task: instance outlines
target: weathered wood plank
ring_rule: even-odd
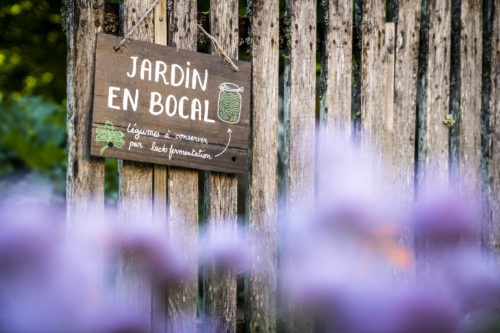
[[[316,104],[316,0],[288,0],[287,9],[289,29],[285,62],[284,85],[284,120],[285,124],[284,151],[284,181],[288,214],[293,215],[298,208],[314,200],[315,192],[314,162],[315,158],[315,133],[316,121],[315,116]],[[299,304],[289,304],[286,322],[290,332],[310,332],[313,328],[312,318],[306,318],[303,310]],[[287,253],[283,253],[284,261],[290,260]]]
[[[80,217],[90,218],[89,213],[97,217],[104,207],[104,163],[102,159],[91,158],[88,145],[90,133],[90,127],[93,93],[94,60],[96,39],[96,33],[101,31],[104,20],[104,1],[84,1],[66,0],[65,5],[66,18],[65,23],[68,47],[67,60],[67,173],[66,193],[68,224],[77,224]]]
[[[168,167],[168,182],[167,189],[169,204],[168,216],[169,234],[172,242],[184,249],[184,256],[188,265],[189,275],[178,288],[170,289],[167,296],[167,310],[168,314],[167,327],[168,331],[179,332],[194,332],[196,328],[196,315],[198,290],[197,286],[198,276],[197,250],[198,234],[198,172],[190,170]],[[197,5],[195,0],[179,1],[169,2],[167,15],[168,19],[167,23],[168,45],[189,50],[196,50],[197,27],[196,20]]]
[[[223,268],[211,266],[205,269],[203,278],[204,282],[204,292],[203,303],[204,313],[208,321],[207,331],[212,332],[236,332],[236,309],[237,287],[236,272]],[[237,237],[237,179],[234,175],[230,175],[218,173],[207,173],[205,188],[206,213],[208,218],[206,222],[205,230],[207,234],[214,234],[223,228],[226,236],[230,235],[236,239]]]
[[[124,223],[143,221],[147,222],[152,220],[152,211],[153,169],[152,165],[120,160],[118,165],[119,177],[119,210]],[[133,252],[120,259],[117,284],[119,293],[125,303],[133,305],[142,321],[149,324],[151,330],[151,286],[143,273],[138,270],[138,266],[135,262],[137,259]],[[138,0],[125,0],[122,4],[121,11],[122,33],[128,32],[148,9],[151,4]],[[152,15],[145,19],[141,25],[137,27],[131,38],[150,42],[154,41],[153,20]]]
[[[322,0],[322,4],[325,28],[322,38],[322,56],[321,77],[320,94],[321,98],[320,103],[320,119],[323,131],[327,135],[337,135],[349,138],[351,133],[351,97],[352,51],[352,28],[353,2],[349,0]]]
[[[414,200],[415,141],[416,118],[417,86],[421,6],[420,1],[408,0],[400,0],[399,7],[397,29],[395,63],[394,117],[393,138],[393,148],[392,155],[394,168],[393,179],[395,193],[405,207],[409,208]],[[414,236],[409,225],[404,223],[402,233],[402,243],[413,249]]]
[[[461,27],[460,50],[460,114],[458,123],[459,129],[459,145],[458,149],[459,163],[458,178],[452,181],[458,183],[457,188],[467,195],[477,211],[473,212],[479,222],[482,215],[480,209],[481,201],[481,107],[482,97],[481,93],[482,85],[482,52],[483,0],[478,0],[461,1]],[[480,228],[477,232],[477,243],[479,251],[480,239]]]
[[[392,143],[393,122],[392,105],[387,105],[387,92],[391,87],[392,82],[386,82],[386,74],[389,64],[389,56],[394,57],[394,49],[393,45],[394,35],[388,36],[385,30],[385,2],[376,0],[368,0],[363,2],[363,7],[361,71],[361,150],[364,156],[370,158],[373,175],[388,176],[387,167],[391,166],[392,160]],[[389,37],[393,37],[388,46],[386,43]]]
[[[494,10],[492,14],[493,21],[492,28],[491,74],[490,111],[489,123],[488,126],[490,131],[489,138],[489,156],[487,173],[488,177],[487,191],[488,195],[488,210],[487,214],[488,222],[488,233],[487,244],[490,250],[497,254],[500,253],[500,6],[497,1],[493,3]]]
[[[153,165],[153,219],[155,224],[167,226],[167,167],[163,165]],[[152,320],[154,327],[154,332],[165,332],[166,314],[166,301],[164,288],[160,287],[152,290]],[[161,0],[154,9],[154,40],[156,44],[167,45],[167,0]]]
[[[249,156],[249,191],[247,199],[249,221],[248,226],[250,234],[256,236],[252,245],[252,256],[259,259],[254,263],[260,271],[251,273],[245,282],[246,309],[245,316],[248,332],[276,332],[277,276],[277,184],[278,146],[278,92],[279,58],[278,40],[279,36],[279,0],[253,0],[248,7],[251,24],[251,32],[252,42],[250,54],[252,62],[252,119],[251,152]]]
[[[290,207],[304,198],[314,199],[314,158],[315,136],[315,115],[316,77],[315,73],[316,61],[316,4],[314,0],[289,0],[288,5],[288,11],[290,22],[289,40],[285,68],[284,110],[286,131],[285,138],[286,153],[285,160],[285,187],[288,192]]]
[[[471,195],[479,202],[481,187],[481,109],[482,63],[482,5],[483,1],[479,0],[470,0],[461,2],[461,28],[460,51],[460,72],[461,82],[459,132],[459,177],[458,181],[462,190]]]
[[[394,98],[395,90],[394,86],[395,68],[395,58],[396,38],[395,23],[385,23],[384,36],[385,36],[384,45],[384,55],[382,60],[384,88],[382,116],[379,118],[383,118],[383,130],[382,132],[384,144],[384,150],[388,151],[387,161],[389,164],[388,169],[392,175],[395,168],[393,152],[397,148],[394,148]]]
[[[451,15],[451,0],[429,0],[429,40],[427,84],[426,95],[426,121],[425,126],[426,130],[424,144],[424,163],[422,173],[419,177],[420,183],[420,192],[424,195],[435,190],[444,190],[448,188],[449,168],[449,129],[443,122],[449,112],[450,54],[451,27],[450,23]]]
[[[236,332],[236,310],[237,284],[236,273],[228,270],[214,267],[207,267],[204,273],[204,293],[203,302],[204,314],[208,317],[209,332]],[[205,202],[206,232],[210,233],[224,228],[227,233],[237,237],[237,195],[238,185],[236,176],[227,174],[207,172],[205,176]],[[210,7],[210,33],[217,39],[227,55],[233,59],[237,59],[239,38],[238,25],[238,2],[227,0],[211,0]],[[217,54],[217,51],[212,49],[212,54]]]
[[[153,174],[153,214],[155,222],[166,225],[167,221],[167,167],[162,165],[154,165]],[[161,0],[154,10],[154,39],[156,44],[167,45],[167,23],[166,14],[167,16],[166,0]]]

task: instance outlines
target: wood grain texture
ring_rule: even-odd
[[[203,276],[204,286],[203,306],[205,316],[209,318],[208,331],[213,332],[236,332],[236,314],[237,282],[236,273],[225,269],[214,267],[207,267]],[[238,185],[236,176],[222,173],[207,172],[205,176],[205,201],[206,233],[218,232],[222,228],[237,238],[237,223]],[[233,59],[238,59],[239,28],[238,23],[238,2],[229,0],[210,0],[210,32],[218,41],[226,54]],[[211,49],[212,54],[217,54],[217,50]]]
[[[154,165],[153,172],[153,214],[155,223],[167,224],[167,167],[162,165]],[[167,5],[166,0],[161,0],[154,10],[154,38],[156,44],[165,45],[167,44]]]
[[[353,2],[349,0],[322,0],[323,13],[325,25],[322,46],[321,82],[320,87],[320,119],[323,131],[327,136],[332,135],[344,136],[349,138],[351,133],[351,97],[352,51],[352,28]]]
[[[153,165],[153,219],[154,223],[163,226],[167,227],[167,176],[167,167],[163,165]],[[163,287],[153,286],[152,295],[152,311],[151,316],[153,324],[153,331],[160,333],[165,332],[166,316],[167,311],[165,290]],[[156,44],[167,45],[167,0],[161,0],[154,10],[154,40]]]
[[[500,6],[497,2],[493,4],[494,9],[493,14],[491,66],[491,83],[489,128],[490,132],[488,145],[490,152],[487,171],[488,175],[487,194],[488,192],[488,237],[487,242],[488,248],[496,254],[500,254]]]
[[[460,108],[459,131],[459,178],[455,181],[459,182],[461,190],[472,196],[471,199],[475,199],[479,205],[481,190],[481,97],[482,75],[482,27],[483,23],[482,6],[483,1],[479,0],[471,0],[469,1],[462,1],[461,18],[460,61],[461,92],[460,97],[461,106]]]
[[[387,81],[389,68],[394,56],[394,36],[385,31],[385,3],[377,0],[368,0],[363,2],[363,18],[361,68],[361,150],[364,156],[370,160],[370,168],[374,175],[384,178],[389,174],[392,163],[393,131],[393,112],[392,98],[388,95],[393,86],[393,80]]]
[[[408,0],[399,1],[399,9],[397,29],[397,43],[396,52],[395,75],[394,126],[394,144],[393,155],[394,163],[397,167],[397,172],[394,174],[395,178],[396,189],[400,190],[399,194],[404,204],[409,205],[413,202],[414,193],[415,143],[416,104],[418,64],[420,20],[421,14],[421,5],[418,1]]]
[[[204,314],[208,320],[207,325],[207,332],[236,332],[236,307],[237,287],[236,272],[229,269],[218,267],[212,265],[205,268],[203,279],[204,283],[204,291],[203,302]],[[208,218],[205,227],[205,232],[210,235],[215,235],[223,229],[226,236],[236,239],[238,236],[237,227],[237,179],[235,176],[218,173],[208,173],[206,178],[205,191],[206,208],[205,212]]]
[[[167,330],[174,332],[194,332],[196,328],[196,316],[198,289],[197,287],[198,275],[197,249],[198,235],[198,171],[168,167],[168,183],[167,187],[169,203],[168,217],[169,223],[169,234],[172,241],[177,245],[181,244],[188,265],[189,275],[181,284],[179,288],[169,289],[167,297],[167,309],[168,315]],[[195,0],[179,1],[168,2],[167,14],[168,20],[168,45],[187,50],[196,50],[197,32],[196,19],[197,5]]]
[[[167,332],[196,332],[196,317],[198,290],[198,264],[197,257],[198,235],[198,173],[190,170],[168,167],[168,190],[169,208],[168,212],[170,241],[178,253],[182,253],[182,257],[188,270],[187,277],[174,287],[167,290]]]
[[[254,0],[248,3],[248,15],[251,21],[251,44],[250,54],[252,62],[252,128],[249,159],[249,192],[247,198],[248,226],[250,234],[254,236],[252,247],[252,256],[256,259],[253,273],[250,273],[245,282],[245,318],[248,332],[276,332],[277,278],[277,176],[278,154],[278,92],[279,58],[278,40],[279,36],[279,0]]]
[[[287,214],[294,215],[301,206],[313,203],[315,195],[315,166],[316,96],[316,0],[288,0],[287,9],[289,29],[287,33],[288,38],[285,62],[284,79],[284,120],[285,126],[284,149],[284,179]],[[304,311],[299,304],[288,304],[286,323],[290,332],[311,332],[313,328],[312,318],[307,318]],[[284,261],[290,260],[287,253],[283,253]]]
[[[65,4],[67,45],[67,162],[66,202],[67,208],[67,220],[70,225],[78,225],[78,219],[83,217],[87,218],[98,217],[104,208],[104,160],[90,157],[89,147],[90,125],[92,108],[94,64],[95,56],[96,33],[101,31],[104,20],[104,1],[86,1],[66,0]]]
[[[384,130],[382,132],[384,144],[384,150],[388,151],[387,161],[391,164],[387,167],[391,174],[393,174],[396,167],[394,164],[393,150],[398,149],[394,147],[394,87],[395,65],[395,58],[396,38],[395,23],[385,23],[384,35],[385,37],[384,44],[385,50],[382,67],[383,67],[383,75],[384,87],[382,117],[384,121],[382,125]]]
[[[316,2],[312,0],[291,0],[287,3],[289,19],[289,47],[285,64],[284,110],[285,122],[285,187],[288,192],[290,208],[304,198],[314,199],[314,162],[315,130],[316,62]]]
[[[424,162],[420,187],[420,191],[424,196],[436,190],[440,191],[448,189],[449,167],[449,129],[443,122],[449,111],[450,57],[451,21],[451,0],[430,0],[429,7],[429,43],[426,100],[426,130],[424,146]]]
[[[151,221],[152,217],[153,165],[119,160],[118,168],[119,174],[119,201],[118,205],[123,223],[127,223],[143,221],[147,223]],[[136,263],[138,259],[134,253],[129,253],[119,261],[117,283],[118,292],[126,305],[133,304],[142,321],[149,324],[149,330],[153,329],[151,325],[152,298],[151,287],[148,280],[139,269]],[[121,12],[122,32],[126,33],[140,18],[149,8],[150,4],[139,0],[124,0],[121,5]],[[137,27],[131,38],[150,42],[154,41],[153,21],[151,16],[145,19],[141,25]]]
[[[399,7],[397,29],[395,60],[394,110],[393,145],[392,155],[394,168],[393,179],[394,189],[398,198],[406,208],[410,208],[414,200],[415,143],[417,87],[419,44],[421,9],[421,2],[412,0],[400,0]],[[414,236],[409,225],[404,223],[402,233],[402,243],[413,249]]]
[[[245,173],[247,166],[247,159],[250,107],[250,63],[237,61],[240,71],[234,72],[222,58],[200,53],[131,40],[121,52],[115,52],[113,47],[121,38],[101,33],[98,37],[97,47],[93,121],[91,155],[119,158],[137,161],[217,171]],[[223,97],[238,97],[236,108],[238,120],[230,122],[223,120],[223,114],[218,110],[223,104]],[[107,133],[123,133],[122,142],[123,146],[115,145],[109,147],[106,139]],[[163,78],[157,76],[158,64],[163,64]],[[174,87],[174,82],[180,78],[180,86]],[[154,103],[154,96],[158,96],[160,103]],[[191,84],[200,81],[205,84],[197,83],[195,90]],[[144,133],[139,135],[133,130],[140,130]],[[221,87],[225,87],[229,91],[221,91]],[[201,79],[196,79],[194,74],[198,74]],[[144,72],[142,68],[150,68]],[[238,91],[231,91],[236,87]]]

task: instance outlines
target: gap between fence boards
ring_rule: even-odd
[[[119,34],[119,4],[115,3],[105,4],[104,32],[110,34],[118,36]],[[247,16],[243,16],[239,15],[239,46],[249,46],[249,34],[248,34],[250,22]],[[286,47],[286,39],[285,39],[287,28],[284,18],[280,18],[280,22],[279,27],[280,31],[279,36],[279,48],[284,50]],[[208,12],[199,12],[197,18],[197,23],[203,27],[206,31],[210,31],[210,18]],[[324,25],[321,23],[317,23],[316,36],[317,34],[317,51],[321,51],[321,45],[323,41],[324,31]],[[197,34],[198,44],[202,46],[210,46],[210,40],[205,35],[200,33],[201,34]]]

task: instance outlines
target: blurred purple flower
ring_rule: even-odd
[[[251,263],[250,246],[248,239],[238,234],[236,228],[233,226],[228,227],[225,223],[218,227],[212,227],[203,234],[200,240],[199,253],[199,264],[202,266],[215,266],[226,269],[230,269],[236,271],[243,271],[249,268]]]
[[[416,291],[402,294],[392,305],[390,312],[386,314],[389,319],[388,326],[385,332],[390,333],[451,333],[455,332],[461,319],[459,309],[454,299],[450,298],[447,294],[435,290],[433,291]]]
[[[166,231],[154,226],[150,224],[129,223],[128,225],[124,225],[119,229],[111,229],[114,231],[110,241],[111,253],[126,260],[130,259],[130,263],[134,265],[136,270],[142,273],[156,285],[164,285],[175,284],[187,274],[187,270],[181,257],[183,249],[172,246],[167,237]]]
[[[426,200],[418,207],[414,219],[415,232],[426,242],[434,248],[446,248],[461,245],[468,245],[474,243],[479,243],[480,218],[478,207],[475,207],[470,201],[449,194]]]
[[[37,223],[37,221],[27,221],[25,216],[20,220],[5,220],[5,216],[2,216],[2,221],[0,221],[0,279],[5,283],[9,281],[14,281],[18,283],[23,279],[37,279],[43,281],[44,277],[49,273],[53,263],[58,239],[58,230],[45,223]]]

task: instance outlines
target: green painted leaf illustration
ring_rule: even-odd
[[[125,145],[125,141],[122,139],[124,135],[122,131],[114,129],[114,125],[111,121],[107,120],[103,126],[98,126],[96,129],[96,142],[106,142],[106,145],[102,147],[100,151],[100,155],[103,155],[104,151],[108,148],[116,147],[120,149]]]

